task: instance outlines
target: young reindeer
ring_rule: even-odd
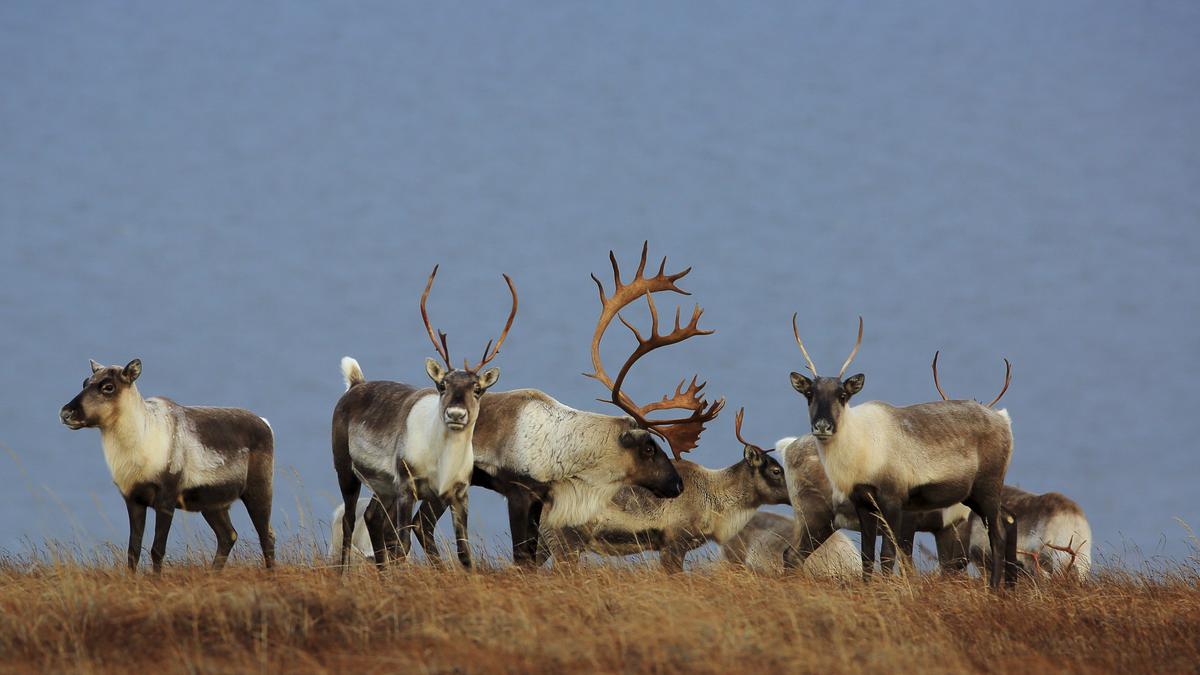
[[[1080,580],[1085,579],[1090,569],[1091,535],[1090,525],[1083,511],[1076,502],[1057,492],[1036,494],[1005,484],[1002,493],[1003,510],[1015,518],[1017,560],[1025,572],[1036,577],[1050,577],[1056,574],[1072,574]],[[982,569],[991,561],[985,545],[986,531],[977,515],[953,523],[936,534],[938,553],[943,568],[952,571],[962,571],[970,560]],[[936,390],[944,401],[949,399],[941,387],[937,367],[940,352],[936,352],[931,366]],[[1009,377],[1006,373],[1005,387],[988,408],[993,407],[1007,389]],[[911,548],[911,538],[906,544]]]
[[[545,534],[557,559],[576,558],[585,550],[607,555],[628,555],[652,550],[661,552],[660,561],[666,572],[681,572],[686,554],[712,540],[722,546],[734,538],[763,505],[787,504],[788,497],[783,468],[766,450],[745,440],[740,433],[744,408],[735,417],[735,435],[744,447],[742,460],[724,469],[713,470],[685,460],[676,460],[675,466],[685,484],[683,495],[673,499],[656,498],[640,488],[626,487],[617,492],[605,509],[582,527],[565,528]]]
[[[480,398],[499,379],[499,368],[480,370],[496,356],[514,320],[518,305],[517,293],[508,275],[503,275],[512,296],[512,307],[504,328],[495,345],[489,340],[481,361],[472,368],[465,360],[462,369],[452,367],[444,331],[435,336],[425,304],[438,271],[435,265],[421,298],[420,308],[426,330],[445,367],[432,358],[426,358],[426,371],[436,388],[426,389],[391,381],[367,381],[356,361],[346,356],[341,363],[347,389],[335,407],[332,428],[333,458],[344,503],[340,565],[346,566],[355,525],[356,504],[362,483],[366,482],[381,506],[366,519],[377,565],[384,565],[387,553],[406,558],[410,546],[409,525],[415,498],[434,499],[451,505],[459,560],[464,567],[472,567],[472,556],[468,540],[468,489],[473,467],[472,436],[477,422]]]
[[[155,510],[155,530],[151,553],[154,573],[160,573],[175,509],[201,512],[218,539],[213,568],[222,569],[237,538],[229,513],[231,502],[241,499],[260,538],[266,568],[274,565],[274,537],[270,524],[273,482],[273,434],[266,420],[244,409],[183,406],[161,396],[143,399],[135,383],[143,369],[140,360],[134,359],[125,366],[103,366],[91,360],[91,374],[83,383],[83,390],[60,410],[60,421],[72,430],[99,427],[106,463],[127,507],[130,529],[127,557],[128,568],[135,572],[140,558],[147,508]]]
[[[716,416],[725,401],[706,402],[695,377],[687,387],[682,381],[673,395],[640,408],[620,388],[633,363],[650,351],[712,332],[697,328],[702,311],[697,305],[688,324],[681,327],[677,311],[675,327],[668,335],[660,335],[651,293],[668,292],[688,295],[675,284],[691,270],[665,274],[665,257],[656,275],[644,276],[649,246],[644,243],[637,272],[628,283],[622,281],[615,255],[610,251],[615,286],[612,296],[606,296],[602,282],[592,275],[599,289],[602,309],[592,343],[593,377],[607,386],[612,396],[607,400],[629,414],[614,416],[576,410],[539,391],[530,389],[490,394],[482,403],[475,431],[475,470],[471,483],[502,493],[507,499],[514,560],[519,565],[538,565],[539,528],[560,528],[584,525],[603,509],[622,486],[637,485],[664,499],[678,496],[684,487],[678,473],[654,438],[666,439],[676,457],[694,448],[705,424]],[[639,345],[613,381],[605,372],[599,358],[599,340],[621,309],[646,296],[654,322],[650,338],[643,338],[634,330]],[[418,510],[417,534],[428,556],[438,555],[432,531],[445,506],[428,499]],[[652,420],[649,413],[664,410],[682,410],[691,414],[677,419]]]
[[[1013,437],[1007,411],[998,412],[973,401],[942,401],[899,407],[876,401],[850,407],[849,400],[863,389],[865,377],[862,373],[841,380],[861,344],[863,323],[860,317],[857,343],[836,377],[820,377],[799,336],[794,314],[792,330],[814,380],[794,371],[790,376],[792,386],[807,399],[812,434],[817,442],[820,461],[830,482],[835,503],[849,500],[854,506],[862,532],[863,577],[868,580],[874,569],[877,526],[882,519],[892,538],[900,535],[903,512],[939,509],[962,503],[979,515],[988,531],[992,557],[991,586],[998,589],[1003,575],[1007,584],[1015,584],[1015,561],[1005,559],[1000,520],[1001,490],[1011,455]],[[881,556],[885,572],[894,565],[894,546],[885,546]],[[802,548],[797,552],[801,562],[810,552]]]

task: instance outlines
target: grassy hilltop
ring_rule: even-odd
[[[869,584],[766,577],[715,566],[669,577],[652,565],[585,566],[572,570],[527,572],[485,562],[475,574],[414,564],[381,573],[362,565],[341,576],[334,569],[311,566],[295,555],[272,573],[264,572],[244,550],[241,560],[217,574],[197,562],[170,563],[162,577],[128,575],[118,564],[74,562],[41,554],[0,559],[0,671],[181,672],[301,671],[306,672],[519,672],[615,672],[854,671],[908,664],[936,672],[1049,670],[1108,671],[1194,671],[1200,663],[1200,574],[1194,560],[1169,570],[1140,573],[1103,570],[1088,583],[1022,583],[1014,592],[994,595],[977,579],[946,579],[926,574],[907,579],[877,579]]]

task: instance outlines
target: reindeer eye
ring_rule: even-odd
[[[774,476],[778,476],[782,474],[782,472],[781,468],[777,467],[772,467],[771,470],[771,474]]]
[[[101,391],[106,394],[112,394],[115,390],[115,386],[111,383],[106,383],[101,386]]]
[[[477,385],[474,389],[474,393],[476,397],[480,397],[484,393],[482,388],[478,386]]]

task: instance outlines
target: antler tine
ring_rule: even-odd
[[[512,305],[511,310],[503,330],[496,342],[493,350],[492,345],[492,341],[490,339],[484,351],[484,356],[481,362],[472,370],[478,370],[484,366],[493,359],[499,352],[501,346],[505,340],[515,318],[518,308],[518,295],[514,285],[509,275],[503,273],[503,277],[510,291],[512,298]]]
[[[741,431],[742,424],[744,417],[744,406],[738,409],[738,411],[735,416],[735,436],[743,445],[764,453],[770,451],[765,451],[757,445],[750,442],[743,438]]]
[[[841,368],[838,375],[839,380],[843,376],[848,367],[853,360],[861,344],[863,335],[863,321],[861,315],[859,318],[859,324],[858,333],[855,346]]]
[[[795,339],[801,350],[808,368],[815,377],[820,377],[813,362],[809,356],[799,336],[796,321],[798,313],[793,313],[792,322]]]
[[[427,284],[421,297],[420,306],[421,315],[430,338],[436,350],[446,364],[448,368],[453,369],[446,343],[446,334],[439,330],[437,332],[440,337],[440,343],[429,320],[426,308],[427,299],[439,268],[439,265],[435,265],[427,281]]]
[[[1007,390],[1011,381],[1011,364],[1006,357],[1004,360],[1006,365],[1006,372],[1005,381],[1002,389],[997,396],[987,407],[991,408],[1001,399]]]
[[[938,377],[937,364],[938,358],[940,354],[940,350],[935,351],[935,355],[932,364],[933,377],[935,386],[939,394],[944,401],[949,399],[940,386],[939,378]]]

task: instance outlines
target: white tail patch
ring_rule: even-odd
[[[374,559],[373,547],[366,526],[364,517],[365,511],[370,502],[370,498],[360,498],[357,503],[355,524],[352,532],[351,551],[366,559]],[[343,519],[345,511],[344,504],[339,504],[331,516],[331,532],[329,552],[330,559],[336,563],[340,560],[341,549],[343,541]]]
[[[791,445],[799,437],[785,437],[780,439],[776,442],[774,447],[777,454],[782,465],[786,454],[787,447]]]
[[[357,361],[353,358],[347,356],[342,358],[341,363],[341,368],[347,391],[353,386],[366,382],[365,377]]]

